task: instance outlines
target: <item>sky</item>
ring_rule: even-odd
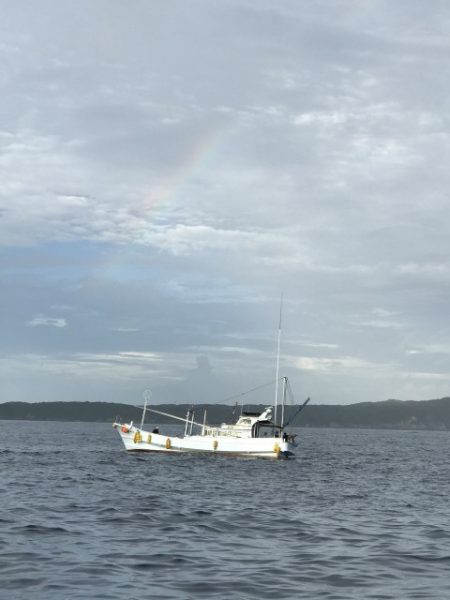
[[[309,396],[318,404],[343,404],[392,398],[422,400],[450,395],[450,215],[449,192],[450,4],[445,0],[142,0],[0,0],[0,401],[106,401],[140,403],[145,389],[151,389],[153,403],[220,402],[275,379],[280,300],[283,295],[280,374],[288,376],[297,402]],[[248,402],[267,402],[274,396],[270,387],[249,396]]]

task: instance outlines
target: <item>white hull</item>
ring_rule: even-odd
[[[113,427],[117,428],[125,447],[127,451],[159,452],[172,453],[204,453],[224,455],[269,458],[275,459],[293,457],[297,445],[288,441],[284,441],[278,437],[268,437],[256,438],[225,435],[212,436],[208,435],[192,435],[181,437],[164,435],[157,433],[153,433],[137,428],[131,424],[127,425],[115,423]]]

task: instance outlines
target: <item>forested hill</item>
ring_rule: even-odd
[[[348,405],[315,405],[311,403],[289,424],[293,426],[316,427],[345,427],[450,430],[450,397],[440,399],[424,401],[405,401],[391,400],[379,402],[366,402]],[[0,405],[0,420],[82,421],[113,422],[118,416],[125,420],[141,421],[141,410],[126,404],[99,402],[45,402],[41,403],[5,402]],[[207,409],[207,419],[209,423],[220,423],[237,417],[240,409],[233,414],[233,407],[228,405],[202,404],[196,406],[196,420],[202,421],[204,410]],[[168,404],[155,406],[157,410],[168,412],[184,417],[189,406],[185,405]],[[174,422],[167,418],[149,413],[145,422],[156,423]],[[245,406],[246,410],[263,410],[263,405]],[[287,419],[296,411],[293,407],[288,407],[286,411]]]

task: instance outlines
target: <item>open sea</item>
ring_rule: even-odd
[[[127,454],[116,431],[108,424],[4,421],[0,423],[0,600],[195,599],[325,599],[329,600],[372,599],[449,599],[450,591],[450,432],[298,429],[300,442],[297,459],[286,461],[226,458],[220,456]],[[176,427],[161,427],[172,434]]]

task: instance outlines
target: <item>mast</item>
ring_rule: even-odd
[[[278,330],[277,351],[276,368],[275,395],[274,404],[274,423],[277,424],[277,415],[278,399],[279,377],[280,350],[281,338],[282,315],[283,299],[283,294],[281,294],[280,305],[279,321]]]
[[[282,396],[281,415],[281,419],[280,423],[281,427],[284,427],[284,422],[285,408],[286,398],[287,380],[287,376],[283,377],[283,392]]]
[[[206,426],[206,422],[207,412],[205,408],[204,413],[204,415],[202,431],[202,435],[205,435]]]
[[[187,435],[189,422],[190,416],[190,408],[188,408],[186,416],[186,419],[182,419],[185,421],[185,425],[184,436],[185,438]]]
[[[194,420],[195,412],[193,407],[191,411],[191,415],[190,428],[189,435],[192,435],[193,428],[194,422],[195,424]]]

